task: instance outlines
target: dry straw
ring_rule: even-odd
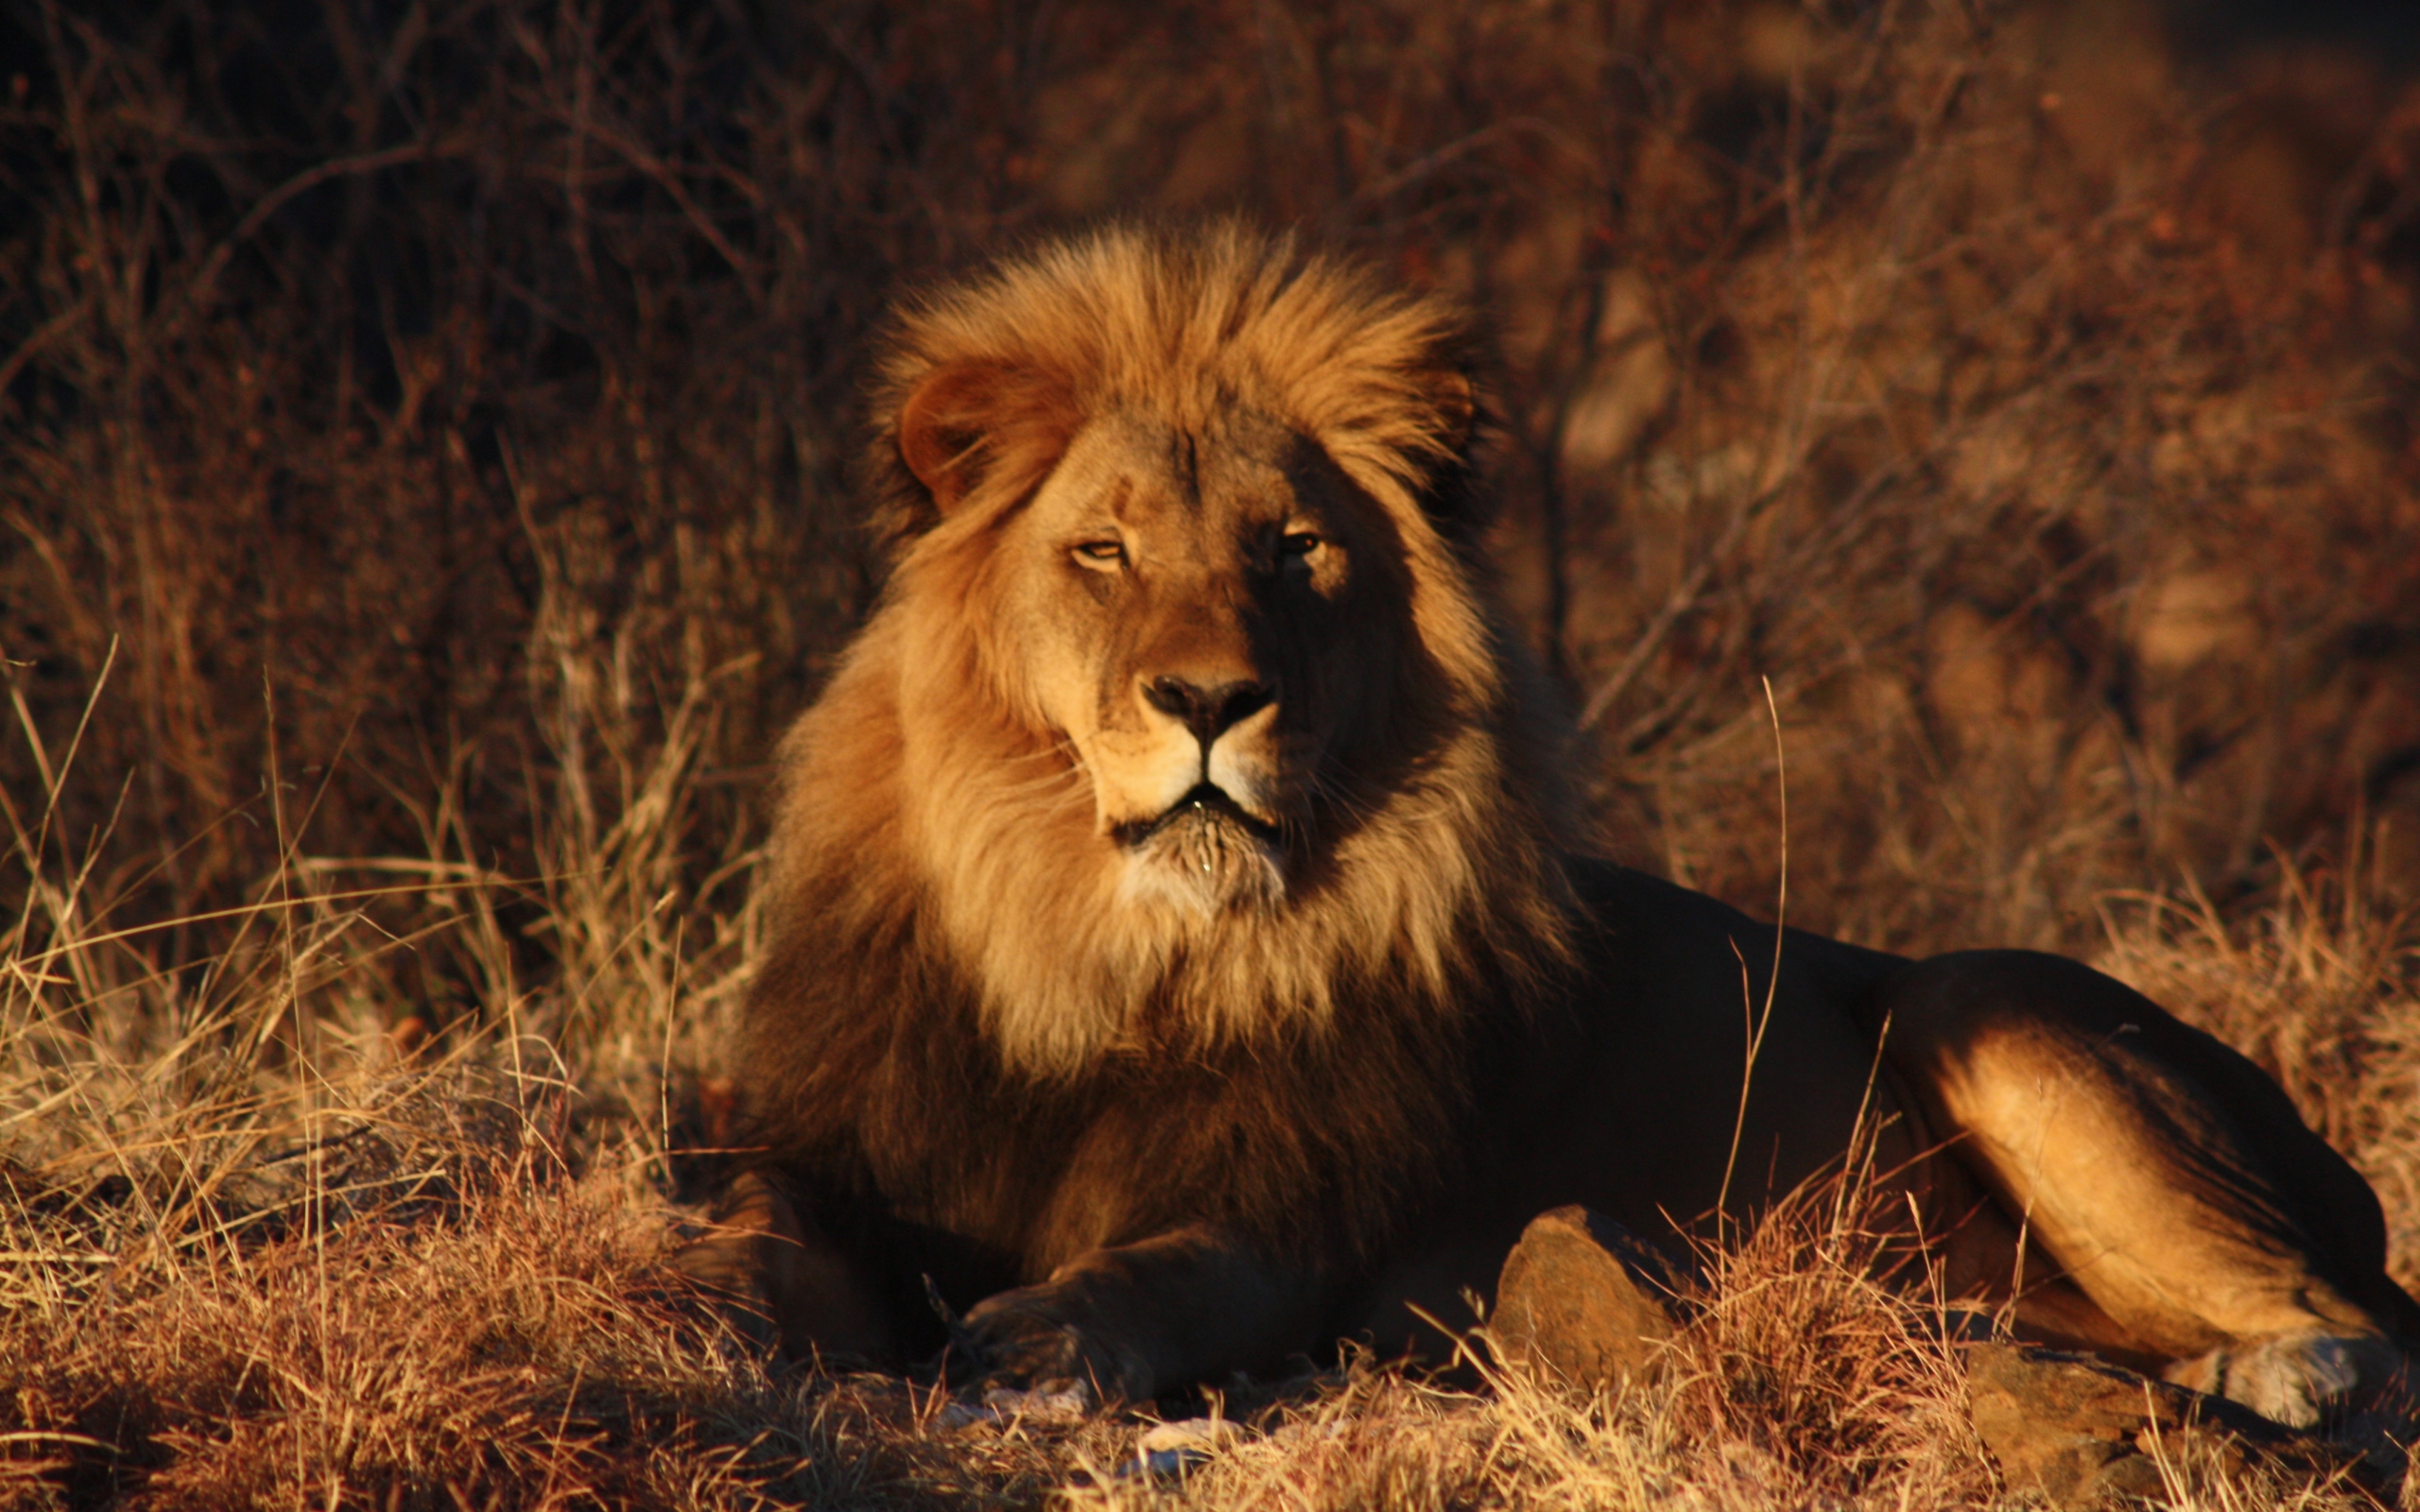
[[[879,590],[848,476],[864,337],[898,287],[1011,238],[1102,213],[1243,206],[1470,303],[1488,350],[1506,582],[1584,719],[1604,844],[1752,905],[1775,895],[1770,717],[1789,730],[1791,919],[1895,949],[2001,940],[2082,951],[2259,1057],[2382,1191],[2405,1283],[2420,1280],[2420,934],[2407,909],[2420,873],[2420,527],[2410,441],[2420,111],[2392,76],[2310,47],[2195,54],[2119,6],[1715,3],[908,6],[455,0],[391,8],[152,6],[32,3],[0,31],[0,632],[14,729],[0,753],[0,1502],[59,1506],[1115,1505],[1917,1507],[1993,1499],[1937,1316],[1885,1284],[1853,1180],[1805,1196],[1708,1254],[1709,1292],[1660,1384],[1584,1402],[1493,1371],[1426,1381],[1362,1361],[1225,1395],[1258,1435],[1173,1482],[1123,1477],[1138,1421],[954,1425],[928,1389],[891,1380],[780,1376],[661,1265],[717,1160],[714,1045],[753,960],[764,753]],[[2178,1459],[2174,1503],[2224,1509],[2346,1504],[2344,1489],[2213,1477]]]

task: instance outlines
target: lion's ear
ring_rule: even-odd
[[[1433,455],[1419,496],[1426,515],[1449,539],[1470,544],[1481,538],[1494,514],[1486,491],[1477,487],[1472,447],[1482,418],[1479,393],[1472,377],[1459,367],[1440,366],[1419,369],[1411,377],[1428,410],[1424,426],[1441,455]]]
[[[1068,433],[1068,405],[1061,387],[1041,374],[1000,361],[974,360],[944,366],[919,381],[908,395],[896,421],[896,443],[902,461],[929,492],[937,508],[945,515],[980,486],[997,479],[1007,470],[1045,470],[1063,448]]]

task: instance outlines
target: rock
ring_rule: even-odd
[[[1552,1210],[1530,1222],[1508,1258],[1500,1275],[1490,1332],[1506,1361],[1548,1380],[1585,1391],[1609,1390],[1625,1381],[1649,1379],[1661,1370],[1675,1326],[1675,1307],[1685,1288],[1668,1259],[1611,1220],[1580,1206]]]
[[[1045,1423],[1075,1423],[1095,1411],[1099,1404],[1090,1389],[1079,1382],[1053,1388],[1024,1389],[1002,1386],[984,1390],[978,1401],[957,1400],[944,1405],[939,1419],[943,1428],[956,1429],[985,1425],[1007,1426],[1026,1421]]]
[[[1146,1431],[1138,1440],[1136,1457],[1117,1470],[1119,1479],[1145,1478],[1161,1479],[1179,1476],[1253,1436],[1252,1431],[1232,1420],[1219,1418],[1200,1418],[1158,1424]]]
[[[2232,1477],[2260,1460],[2312,1475],[2361,1471],[2357,1452],[2279,1425],[2231,1400],[2150,1378],[2093,1357],[2006,1343],[1985,1342],[1962,1345],[1968,1367],[1969,1408],[1974,1426],[2013,1491],[2037,1491],[2056,1505],[2081,1507],[2168,1494],[2158,1458],[2178,1462],[2189,1447]]]
[[[1203,1417],[1155,1424],[1139,1436],[1138,1449],[1145,1452],[1179,1452],[1210,1454],[1249,1440],[1253,1435],[1243,1424],[1222,1418]]]

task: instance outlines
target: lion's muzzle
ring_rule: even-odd
[[[1206,687],[1175,676],[1160,676],[1144,684],[1143,697],[1151,708],[1179,721],[1198,739],[1206,754],[1223,732],[1275,702],[1275,689],[1266,682],[1238,679]]]
[[[1129,799],[1150,794],[1146,810],[1113,825],[1111,832],[1126,850],[1128,896],[1171,902],[1194,914],[1273,906],[1285,896],[1285,847],[1277,823],[1276,727],[1280,714],[1278,685],[1233,644],[1204,645],[1210,630],[1198,620],[1185,627],[1191,655],[1172,668],[1167,659],[1131,683],[1132,710],[1158,752],[1156,783],[1128,782]]]
[[[1145,846],[1170,828],[1186,824],[1204,826],[1232,825],[1271,848],[1281,843],[1277,827],[1250,813],[1217,784],[1203,781],[1159,816],[1120,825],[1115,835],[1121,843],[1132,847]]]
[[[1249,815],[1221,790],[1204,782],[1158,817],[1120,832],[1128,855],[1126,886],[1131,896],[1168,902],[1193,913],[1209,914],[1231,908],[1270,908],[1282,901],[1286,887],[1283,849],[1276,828]]]

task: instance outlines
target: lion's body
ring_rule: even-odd
[[[1089,1373],[1104,1387],[1143,1393],[1278,1360],[1365,1325],[1406,1338],[1399,1307],[1483,1289],[1530,1215],[1582,1202],[1643,1233],[1756,1206],[1842,1161],[1861,1123],[1881,1143],[1873,1167],[1910,1191],[1959,1289],[1987,1298],[2027,1279],[2018,1313],[2045,1335],[2152,1363],[2223,1359],[2282,1340],[2383,1342],[2411,1310],[2386,1277],[2377,1201],[2249,1063],[2080,966],[2015,954],[1915,963],[1793,932],[1740,1103],[1774,932],[1695,893],[1565,853],[1558,730],[1483,590],[1461,461],[1470,399],[1442,312],[1283,245],[1224,230],[1185,240],[1118,232],[1053,249],[909,314],[887,375],[876,464],[900,545],[885,602],[786,747],[784,809],[772,845],[774,950],[752,999],[739,1057],[764,1143],[803,1213],[806,1292],[785,1304],[801,1342],[899,1359],[940,1345],[923,1278],[969,1315],[970,1340],[1002,1374]],[[2280,1385],[2238,1383],[2288,1417],[2342,1387],[2290,1347]],[[2017,1234],[2029,1223],[2044,1255],[2020,1267]]]

